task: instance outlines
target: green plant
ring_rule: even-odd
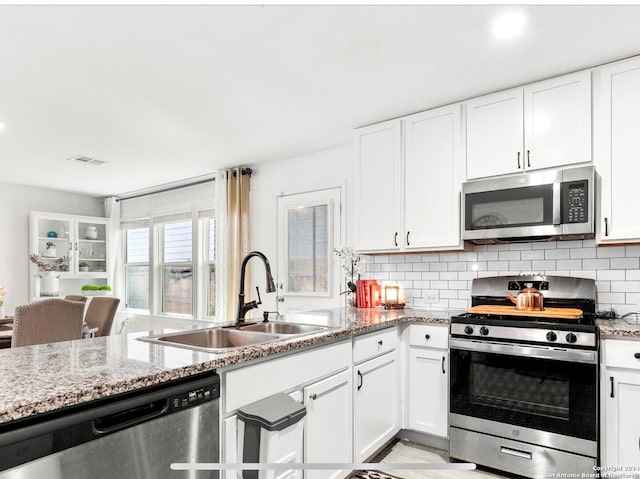
[[[79,267],[89,267],[89,264],[85,262],[80,262],[79,265]]]
[[[111,291],[111,287],[108,285],[83,285],[81,288],[82,291]]]

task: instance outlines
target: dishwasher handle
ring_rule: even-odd
[[[109,415],[94,419],[93,424],[93,429],[95,433],[100,435],[107,434],[145,422],[152,419],[163,415],[168,409],[169,402],[165,399],[144,404],[122,411],[117,412]]]

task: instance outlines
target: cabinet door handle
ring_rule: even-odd
[[[636,352],[635,354],[634,352],[634,358],[639,359],[640,359],[640,352]]]
[[[398,244],[397,239],[398,238],[398,234],[399,233],[395,232],[394,239],[394,244],[397,248]]]
[[[309,399],[314,400],[318,399],[317,398],[317,394],[315,393],[311,394],[309,397]]]
[[[531,151],[527,150],[527,167],[531,167],[530,162],[530,152]]]
[[[359,369],[357,372],[357,374],[359,379],[359,383],[357,387],[358,392],[362,387],[363,385],[363,376]]]
[[[442,369],[442,373],[444,374],[446,373],[445,368],[445,356],[443,356],[442,359],[442,366],[441,364]]]
[[[383,344],[383,340],[379,340],[378,343],[379,346],[382,346]]]
[[[75,245],[75,250],[78,251],[78,242],[76,242]]]
[[[410,231],[407,231],[406,236],[406,245],[409,246],[410,244],[409,239]]]
[[[610,387],[611,385],[610,396],[612,398],[614,398],[614,377],[612,376],[610,376]]]
[[[605,230],[605,237],[608,236],[608,218],[606,217],[604,218]]]
[[[521,153],[518,150],[517,155],[517,168],[520,169],[521,169],[520,158]]]
[[[425,334],[425,340],[429,340],[430,339],[430,335],[429,334]]]

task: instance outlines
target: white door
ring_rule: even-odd
[[[363,363],[354,367],[354,462],[361,462],[367,459],[398,432],[398,395],[399,385],[397,369],[396,352],[393,351]]]
[[[341,203],[342,187],[287,195],[278,196],[278,243],[277,296],[278,312],[282,314],[294,312],[339,307],[341,303],[340,289],[341,285],[340,258],[334,253],[334,249],[341,247],[342,222]]]
[[[304,401],[307,408],[304,447],[305,452],[304,459],[305,463],[352,463],[352,395],[351,368],[342,372],[304,388]],[[351,471],[317,470],[309,470],[305,472],[305,479],[325,479],[343,477],[351,473]]]
[[[405,230],[402,239],[402,246],[407,249],[455,249],[461,247],[460,232],[460,205],[461,175],[461,107],[459,103],[410,116],[405,119],[405,159],[404,218]]]
[[[473,179],[523,171],[524,167],[523,156],[523,88],[517,88],[474,99],[466,102],[467,125],[467,158],[466,173],[467,179]]]
[[[448,432],[448,410],[447,351],[443,350],[411,347],[409,355],[409,429],[447,438]]]
[[[527,170],[546,168],[591,161],[591,71],[583,71],[533,84],[524,88],[524,112],[525,140],[524,163]]]

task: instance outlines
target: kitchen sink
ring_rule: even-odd
[[[269,333],[281,335],[295,335],[312,334],[330,329],[329,327],[317,325],[281,322],[264,322],[262,323],[253,324],[240,327],[241,330],[246,331]]]
[[[217,328],[205,329],[138,338],[143,341],[205,351],[214,352],[239,348],[255,345],[263,344],[281,338],[276,334],[267,334],[263,332],[259,332],[236,330]]]

